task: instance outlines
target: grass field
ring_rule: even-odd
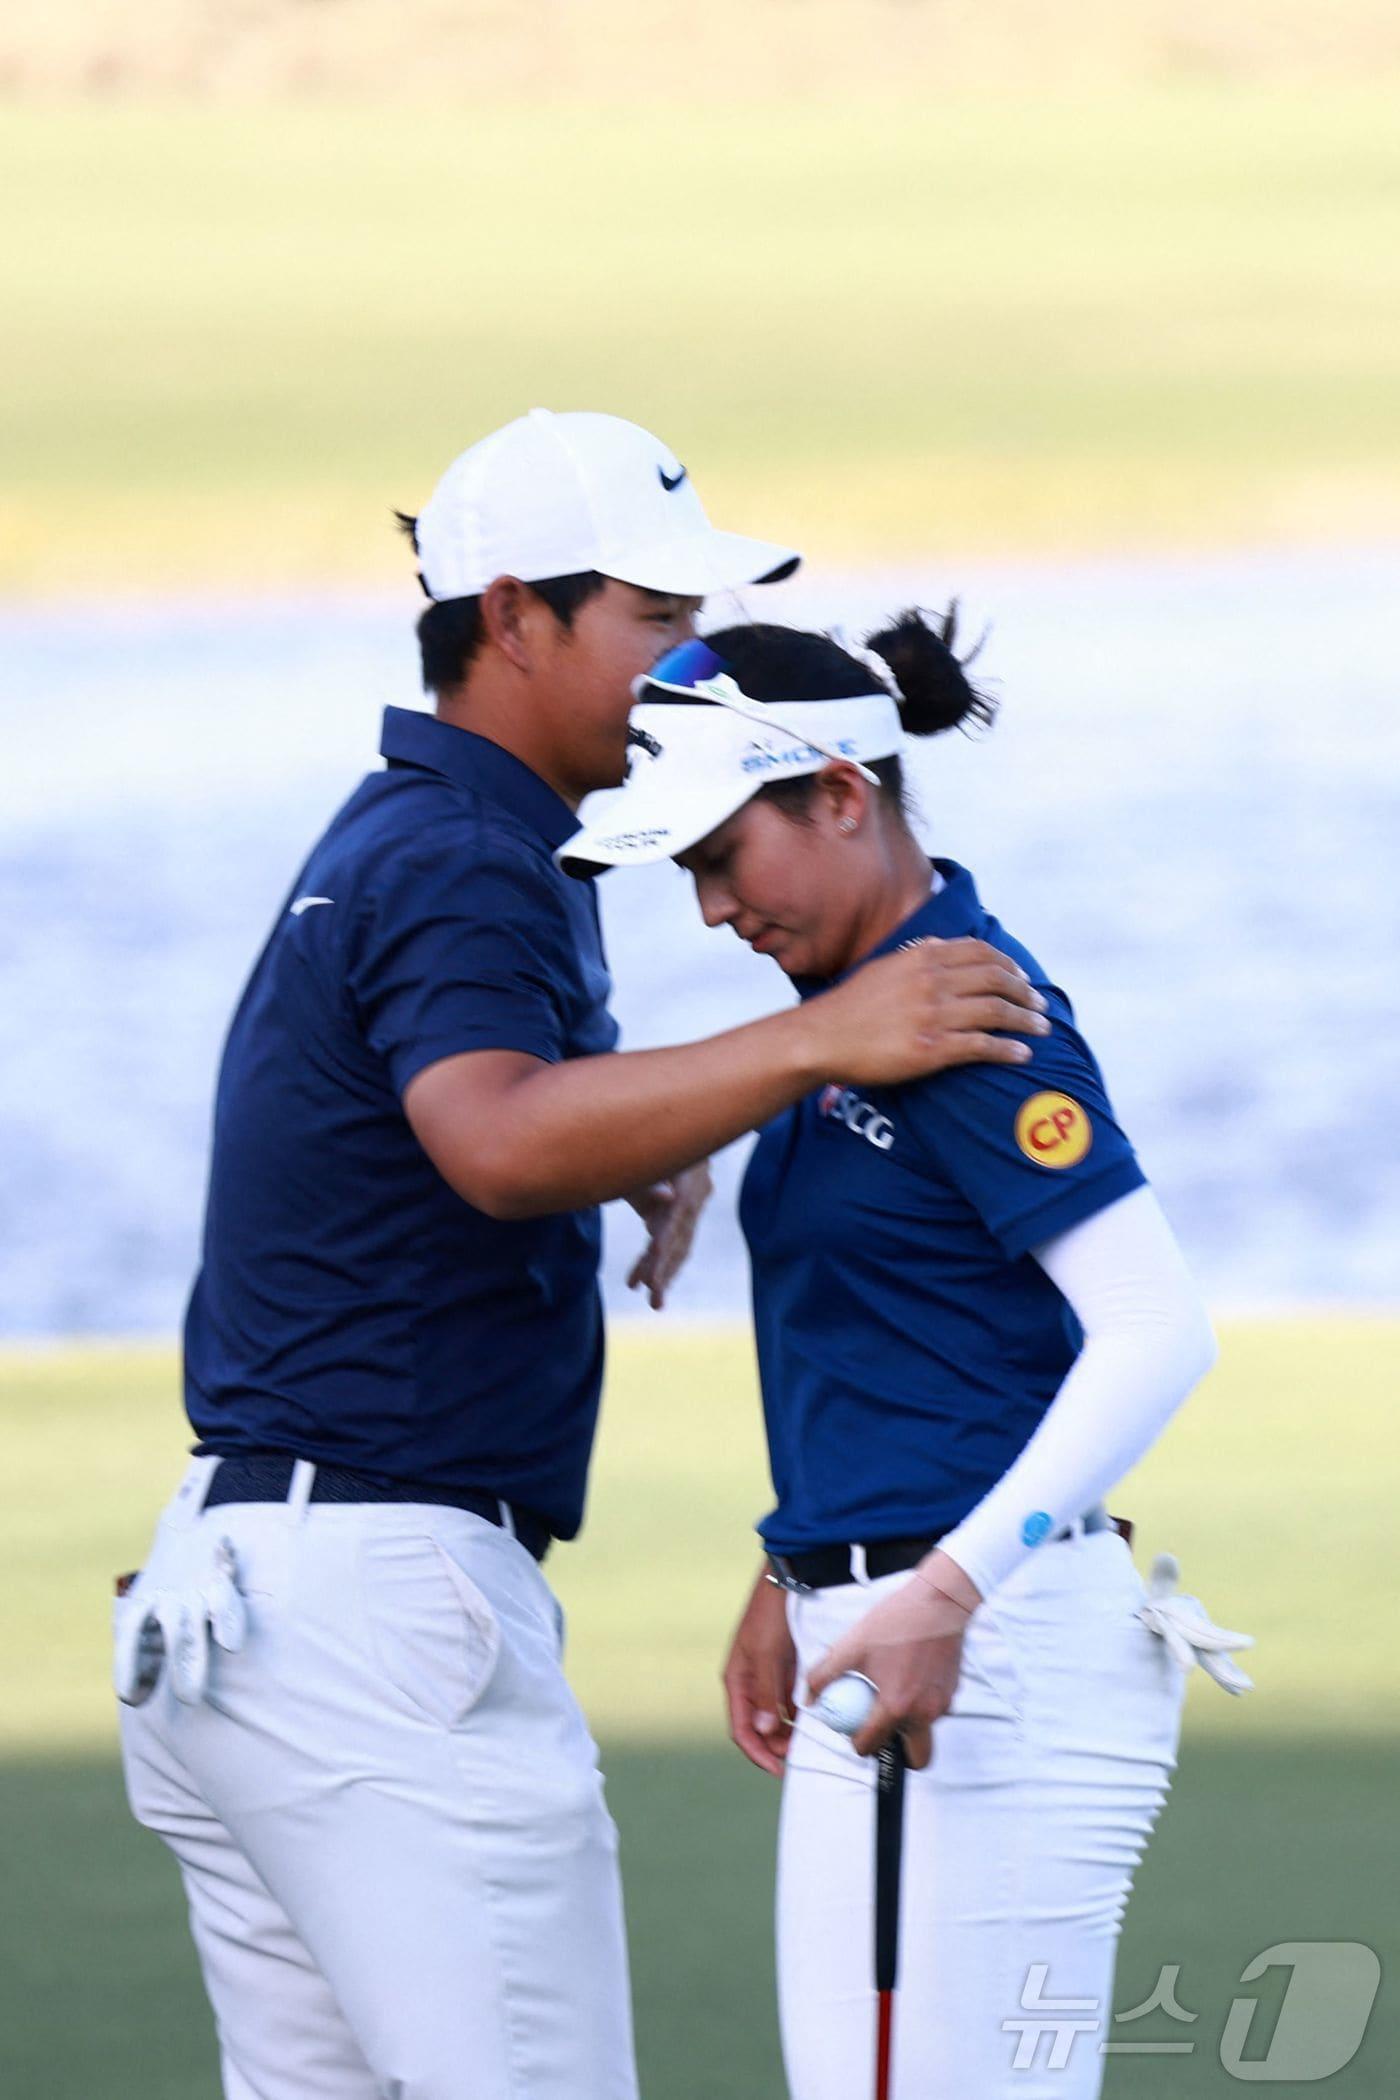
[[[1387,1959],[1400,1923],[1394,1789],[1400,1702],[1389,1622],[1400,1569],[1393,1403],[1400,1366],[1400,1321],[1360,1320],[1237,1325],[1225,1330],[1222,1364],[1148,1466],[1113,1499],[1140,1522],[1139,1557],[1169,1543],[1220,1618],[1259,1635],[1253,1698],[1231,1703],[1202,1683],[1193,1690],[1179,1782],[1140,1880],[1120,1963],[1119,2009],[1142,2002],[1164,1962],[1180,1962],[1179,2000],[1198,2015],[1191,2058],[1120,2058],[1107,2092],[1140,2100],[1208,2100],[1235,2090],[1216,2053],[1243,1966],[1269,1945],[1308,1938],[1363,1940]],[[0,1832],[7,1899],[0,1917],[0,2091],[66,2100],[216,2100],[212,2042],[169,1860],[124,1817],[105,1674],[110,1574],[137,1561],[185,1438],[169,1354],[115,1348],[0,1357],[8,1462],[0,1498],[7,1695],[0,1710]],[[721,1646],[754,1558],[746,1527],[763,1498],[748,1345],[735,1335],[627,1330],[616,1343],[588,1534],[550,1565],[571,1617],[571,1672],[600,1734],[624,1844],[645,2092],[651,2100],[780,2100],[767,1924],[775,1790],[724,1745],[714,1681]],[[1400,2033],[1386,1983],[1363,2050],[1327,2087],[1342,2100],[1389,2100],[1400,2084]],[[1185,2030],[1156,2016],[1123,2032],[1133,2039],[1180,2039]],[[1259,1985],[1261,2052],[1278,1993]]]
[[[1073,100],[972,96],[731,105],[714,95],[625,108],[0,108],[0,245],[6,257],[6,324],[0,344],[0,594],[69,593],[195,586],[412,585],[387,511],[421,501],[452,448],[536,400],[626,411],[666,432],[726,519],[805,544],[817,559],[1377,538],[1400,532],[1400,213],[1400,136],[1390,87],[1140,87]]]

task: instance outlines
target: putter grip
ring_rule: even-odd
[[[874,1967],[877,1992],[889,1992],[896,1987],[898,1970],[899,1926],[904,1797],[906,1762],[902,1743],[897,1737],[879,1752],[877,1763],[876,1804],[875,1917]]]

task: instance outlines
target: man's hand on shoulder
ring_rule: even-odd
[[[1019,1038],[1050,1033],[1044,1001],[1015,962],[990,944],[969,937],[948,941],[926,939],[862,966],[840,985],[807,1001],[800,1016],[815,1034],[814,1065],[824,1076],[866,1086],[900,1084],[955,1065],[978,1062],[1020,1065],[1032,1056],[1031,1046]]]

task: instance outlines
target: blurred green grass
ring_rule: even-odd
[[[1343,1318],[1226,1324],[1220,1366],[1139,1474],[1112,1499],[1139,1521],[1139,1559],[1169,1542],[1218,1615],[1259,1635],[1254,1697],[1235,1703],[1198,1684],[1191,1698],[1181,1772],[1130,1911],[1116,2002],[1121,2010],[1145,2000],[1163,1963],[1181,1963],[1180,2002],[1198,2013],[1191,2059],[1118,2059],[1106,2090],[1149,2100],[1208,2100],[1234,2089],[1216,2057],[1225,2015],[1246,1961],[1281,1940],[1346,1937],[1386,1950],[1396,1942],[1395,1730],[1400,1701],[1388,1618],[1400,1571],[1392,1404],[1400,1366],[1400,1320]],[[7,1696],[0,1710],[0,1845],[8,1896],[0,1920],[0,2090],[77,2100],[215,2100],[214,2051],[171,1861],[127,1820],[117,1774],[106,1656],[111,1573],[137,1563],[187,1442],[170,1351],[115,1346],[0,1353],[8,1461],[0,1493]],[[724,1743],[715,1677],[725,1636],[755,1562],[748,1523],[764,1504],[752,1354],[739,1331],[626,1327],[615,1338],[589,1527],[550,1567],[570,1615],[570,1672],[600,1735],[624,1845],[645,2093],[662,2100],[777,2100],[782,2091],[773,2018],[769,1925],[775,1790]],[[1362,2052],[1329,2088],[1349,2100],[1389,2100],[1400,2081],[1400,2036],[1385,1993]],[[1182,2028],[1147,2022],[1124,2037],[1181,2039]]]
[[[409,584],[386,514],[421,501],[453,449],[532,402],[608,407],[656,425],[691,463],[711,506],[738,525],[800,539],[819,560],[1014,549],[1042,552],[1381,536],[1400,529],[1400,278],[1384,265],[1400,239],[1400,136],[1390,87],[1134,87],[1093,99],[959,98],[729,106],[684,95],[645,108],[0,108],[0,247],[6,255],[6,326],[0,337],[0,591],[68,593],[181,585]]]
[[[1360,1940],[1387,1958],[1396,1941],[1398,1869],[1392,1747],[1341,1734],[1334,1741],[1198,1739],[1190,1743],[1129,1907],[1114,2002],[1120,2014],[1146,2001],[1164,1964],[1179,1964],[1178,2002],[1198,2018],[1188,2028],[1158,2014],[1117,2030],[1115,2040],[1194,2041],[1190,2058],[1121,2057],[1108,2066],[1107,2100],[1226,2100],[1240,2088],[1217,2060],[1225,2017],[1247,1962],[1281,1941]],[[212,2027],[185,1921],[177,1870],[163,1847],[129,1819],[113,1759],[94,1755],[0,1761],[0,1831],[7,1898],[0,1910],[0,2090],[20,2100],[215,2100],[219,2090]],[[770,1934],[776,1787],[725,1747],[604,1737],[609,1798],[622,1835],[642,2090],[647,2100],[781,2100]],[[1326,2085],[1335,2100],[1391,2100],[1400,2086],[1400,2028],[1388,1976],[1356,2061]],[[1238,1993],[1262,2000],[1250,2053],[1265,2050],[1280,1993],[1263,1983]],[[1270,2089],[1288,2096],[1315,2090],[1289,2082]]]
[[[1114,1505],[1137,1519],[1139,1563],[1170,1546],[1219,1619],[1258,1635],[1257,1694],[1241,1703],[1204,1695],[1193,1702],[1192,1730],[1254,1740],[1277,1730],[1394,1740],[1400,1716],[1390,1605],[1400,1586],[1399,1477],[1393,1403],[1400,1380],[1400,1320],[1358,1317],[1228,1323],[1219,1365]],[[556,1552],[549,1569],[570,1617],[570,1672],[595,1726],[606,1733],[695,1739],[717,1728],[719,1650],[757,1564],[750,1526],[767,1502],[752,1350],[742,1331],[626,1324],[614,1340],[588,1523],[579,1543]],[[106,1648],[112,1573],[138,1564],[155,1514],[173,1488],[189,1438],[178,1400],[175,1358],[169,1351],[116,1347],[0,1354],[0,1391],[7,1427],[5,1481],[0,1496],[8,1563],[0,1616],[24,1656],[24,1694],[0,1712],[0,1751],[110,1743]]]

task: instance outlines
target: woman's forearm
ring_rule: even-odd
[[[1036,1251],[1035,1258],[1064,1295],[1085,1333],[1083,1348],[1034,1434],[1004,1476],[940,1547],[986,1596],[1036,1545],[1088,1510],[1148,1452],[1183,1401],[1215,1360],[1216,1346],[1207,1314],[1169,1227],[1151,1190],[1140,1188]]]

